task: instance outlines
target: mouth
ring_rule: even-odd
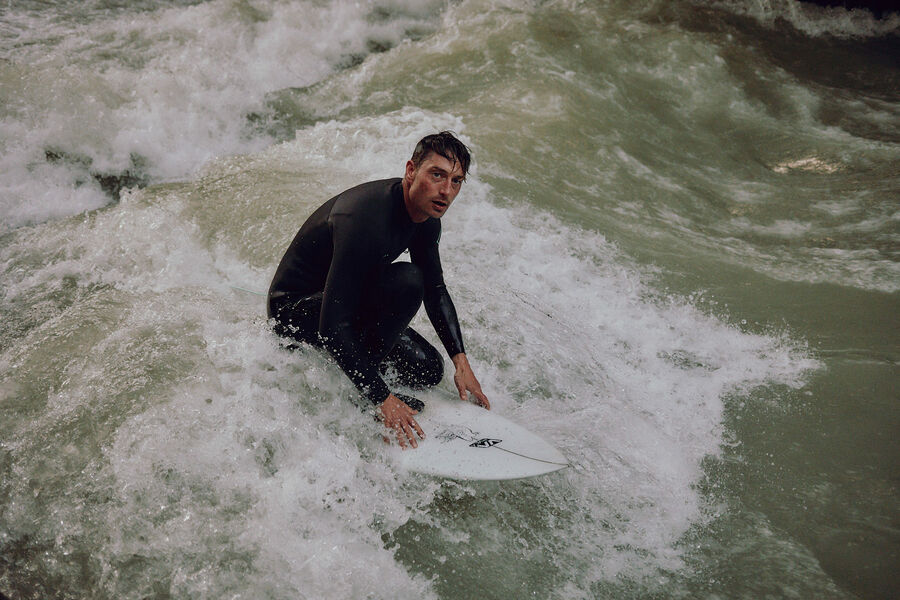
[[[439,200],[434,200],[433,199],[432,204],[435,208],[437,210],[441,212],[445,211],[448,205],[446,202],[443,202]]]

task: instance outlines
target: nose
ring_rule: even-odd
[[[452,188],[452,184],[451,183],[450,178],[446,178],[440,188],[440,193],[444,196],[449,196]]]

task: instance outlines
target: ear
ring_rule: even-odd
[[[404,179],[410,184],[414,178],[416,170],[416,167],[412,160],[408,160],[406,164],[405,175]]]

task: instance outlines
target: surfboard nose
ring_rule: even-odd
[[[426,432],[435,432],[421,442],[416,450],[403,452],[400,458],[402,467],[409,471],[454,479],[473,480],[507,480],[538,476],[565,468],[569,463],[559,450],[534,433],[496,413],[456,399],[428,398],[429,412],[417,420]]]

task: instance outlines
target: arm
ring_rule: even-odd
[[[425,434],[413,417],[418,411],[412,409],[392,394],[389,394],[386,400],[379,405],[375,413],[388,429],[395,433],[402,448],[406,448],[407,442],[414,448],[418,447],[413,431],[424,440]]]
[[[475,397],[475,402],[486,409],[490,411],[490,404],[487,397],[482,391],[480,384],[474,374],[464,353],[460,353],[450,358],[456,368],[454,379],[461,400],[467,401],[469,390]]]
[[[431,224],[432,230],[416,239],[410,247],[411,260],[421,268],[425,279],[424,303],[428,316],[456,369],[454,380],[461,400],[468,401],[468,391],[474,394],[476,403],[490,410],[490,404],[471,368],[464,350],[461,331],[454,305],[444,282],[438,247],[438,240],[440,236],[440,223],[435,221]]]

